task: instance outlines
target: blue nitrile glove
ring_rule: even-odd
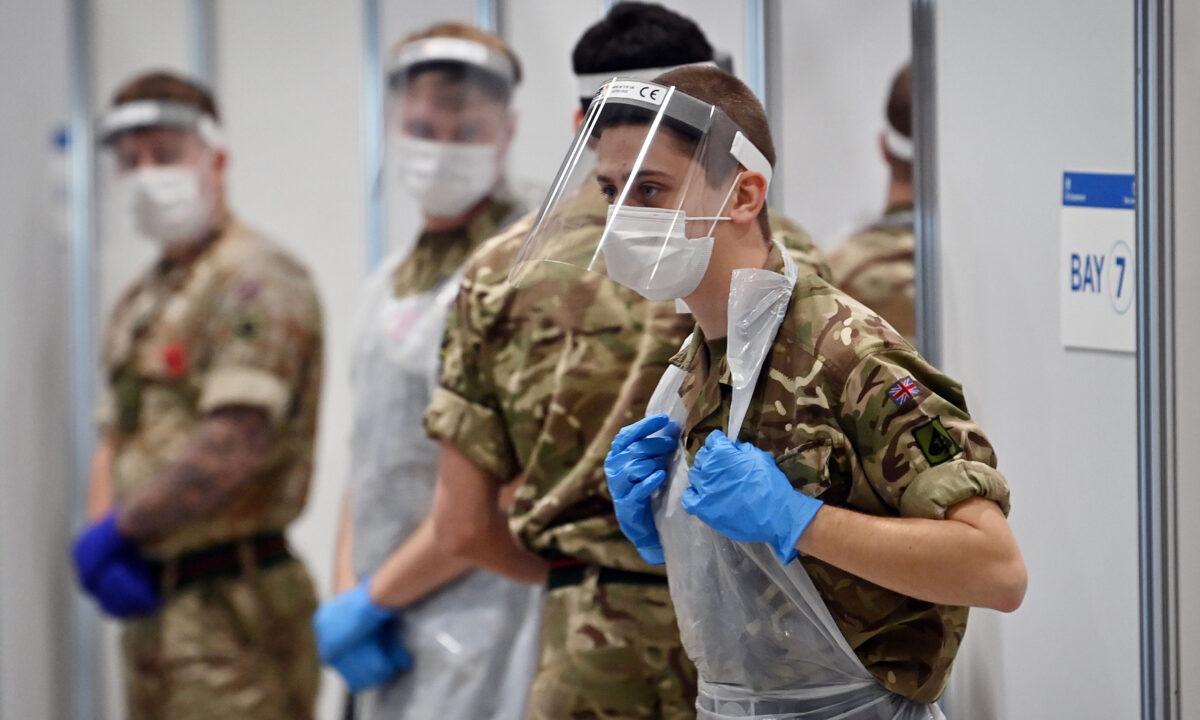
[[[115,617],[124,618],[153,613],[160,608],[161,602],[149,564],[139,555],[136,545],[119,534],[115,513],[111,513],[84,530],[74,543],[73,556],[79,581],[86,591],[94,597],[106,613]]]
[[[689,475],[690,487],[685,490],[682,499],[684,509],[727,537],[739,542],[760,542],[769,544],[784,565],[797,557],[796,544],[824,503],[795,490],[769,454],[747,442],[733,443],[721,430],[714,430],[706,439],[705,445],[697,454]]]
[[[364,580],[354,589],[344,592],[321,604],[312,618],[318,652],[324,662],[331,664],[341,655],[368,638],[374,637],[382,626],[398,617],[398,612],[375,604],[368,595],[368,581]]]
[[[393,618],[382,625],[371,635],[352,646],[328,662],[342,677],[352,692],[358,692],[387,683],[401,673],[408,671],[412,665],[412,658],[398,636],[397,628],[398,618]]]
[[[620,430],[614,438],[604,464],[605,473],[614,504],[615,512],[621,530],[635,546],[643,560],[652,565],[662,565],[664,561],[663,548],[654,522],[650,499],[655,490],[662,484],[670,471],[670,464],[678,445],[680,428],[664,414],[656,414],[645,418]],[[661,431],[662,435],[650,437]]]

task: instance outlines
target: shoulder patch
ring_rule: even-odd
[[[929,422],[913,429],[913,435],[920,449],[931,467],[947,462],[960,453],[961,450],[939,419],[935,417]]]
[[[909,376],[901,379],[891,387],[888,391],[889,396],[897,406],[903,406],[912,401],[922,394],[920,386]]]

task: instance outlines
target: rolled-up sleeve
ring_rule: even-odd
[[[942,519],[950,508],[975,496],[995,501],[1007,515],[1010,509],[1010,492],[1007,480],[997,469],[997,456],[980,426],[969,416],[960,386],[911,350],[892,349],[867,356],[848,376],[841,398],[840,422],[855,450],[862,470],[861,478],[870,485],[870,490],[901,516]]]

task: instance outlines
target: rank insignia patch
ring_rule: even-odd
[[[914,400],[921,394],[921,387],[910,377],[905,377],[900,380],[888,390],[889,397],[894,401],[897,406],[903,406],[907,403]]]
[[[913,434],[918,446],[929,463],[931,467],[947,462],[961,452],[961,450],[939,419],[935,418],[929,422],[914,429]]]

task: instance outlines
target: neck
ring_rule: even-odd
[[[894,207],[898,205],[913,205],[913,189],[911,181],[897,179],[893,177],[889,184],[886,199],[886,207]]]
[[[717,339],[727,335],[729,297],[733,270],[747,268],[759,269],[765,267],[770,251],[770,246],[756,221],[739,236],[717,240],[705,275],[697,289],[684,299],[707,339]]]
[[[189,260],[202,248],[221,231],[227,220],[225,203],[222,197],[217,203],[214,215],[215,219],[209,227],[197,237],[190,240],[170,243],[164,246],[161,253],[160,260],[167,265],[173,265],[180,264]]]
[[[485,211],[491,196],[484,198],[464,213],[451,217],[442,217],[423,214],[424,232],[441,232],[455,230],[467,226]]]

